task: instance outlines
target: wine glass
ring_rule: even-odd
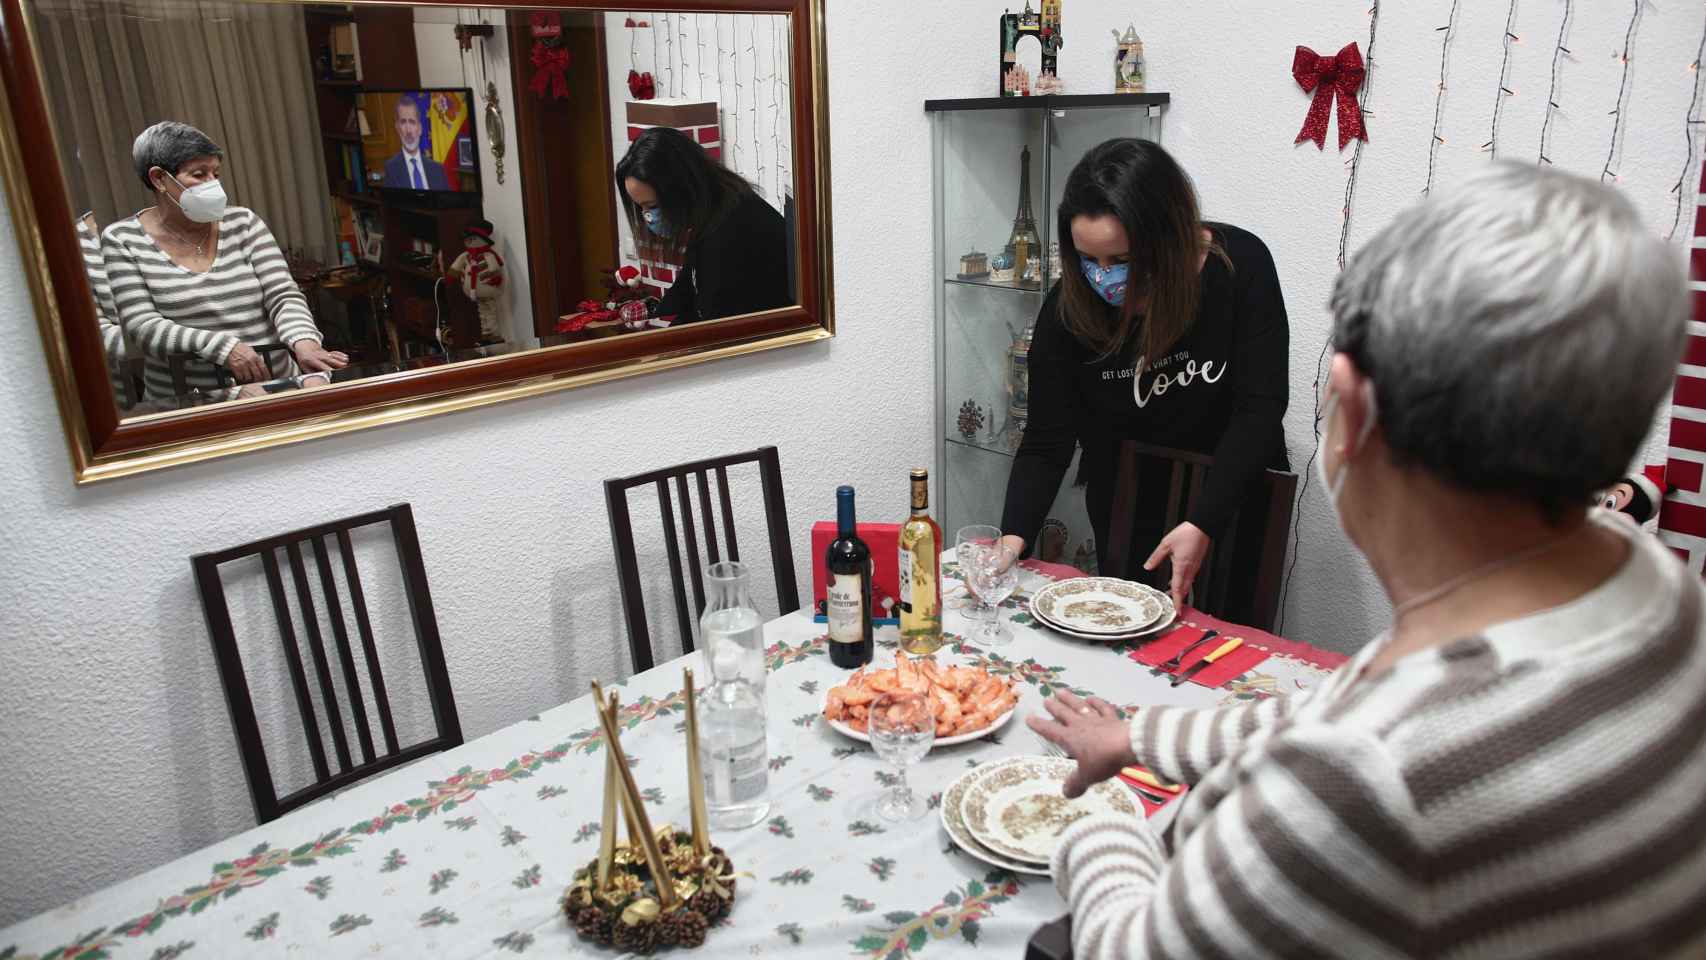
[[[979,625],[972,634],[973,642],[986,647],[1003,646],[1011,642],[1011,631],[1000,617],[1000,605],[1016,590],[1018,583],[1017,554],[1010,544],[997,537],[992,543],[976,545],[968,574],[968,583],[979,598],[993,608],[993,618]]]
[[[975,557],[976,548],[999,540],[1002,532],[995,526],[981,524],[964,526],[956,533],[956,554],[961,570],[961,579],[969,599],[965,612],[966,619],[975,620],[987,619],[986,611],[994,612],[979,596],[972,585],[970,570]]]
[[[906,767],[923,759],[934,743],[936,726],[927,697],[913,691],[901,690],[881,695],[870,704],[868,734],[877,755],[898,769],[899,783],[878,796],[877,813],[887,821],[917,820],[928,811],[923,798],[911,790],[906,779]]]

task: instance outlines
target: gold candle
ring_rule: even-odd
[[[616,781],[618,777],[614,769],[615,754],[607,749],[607,760],[604,781],[600,850],[597,869],[597,891],[602,893],[606,889],[620,827],[617,822],[617,802]],[[605,708],[603,698],[599,698],[594,708],[603,716]],[[613,693],[610,702],[613,710],[615,701]]]
[[[623,801],[632,815],[632,825],[638,827],[640,834],[636,841],[641,847],[658,893],[657,899],[665,910],[672,909],[678,901],[673,878],[664,860],[640,797],[639,790],[628,767],[620,742],[614,713],[599,710],[599,718],[606,740],[606,747],[613,755],[613,765],[620,778]]]
[[[709,836],[704,780],[702,775],[696,699],[692,668],[684,668],[685,697],[687,708],[687,762],[689,782],[691,829],[693,847],[696,855],[701,858],[711,854],[711,844]]]

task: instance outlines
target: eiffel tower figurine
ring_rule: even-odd
[[[1033,265],[1041,255],[1041,245],[1031,205],[1030,180],[1030,149],[1026,146],[1022,149],[1018,207],[1010,238],[1003,251],[1011,257],[1014,283],[1021,286],[1033,280],[1040,284],[1040,271],[1033,269]]]

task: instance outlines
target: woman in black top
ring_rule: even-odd
[[[1212,454],[1214,462],[1185,521],[1170,530],[1161,529],[1166,496],[1143,495],[1135,506],[1131,564],[1152,572],[1171,559],[1170,593],[1182,605],[1212,541],[1222,536],[1266,467],[1286,467],[1282,420],[1288,397],[1288,321],[1273,261],[1261,239],[1237,227],[1200,221],[1194,189],[1185,173],[1163,149],[1150,141],[1115,138],[1090,150],[1068,176],[1057,216],[1063,275],[1042,305],[1029,354],[1029,422],[1011,471],[1002,525],[1018,540],[1034,543],[1077,446],[1083,447],[1079,476],[1088,482],[1086,501],[1104,574],[1123,577],[1142,576],[1137,569],[1109,570],[1107,548],[1118,445],[1125,439]],[[1141,464],[1138,490],[1167,489],[1164,464]]]
[[[693,138],[673,128],[657,127],[640,134],[617,166],[615,179],[634,235],[643,253],[659,254],[683,264],[655,312],[659,317],[674,317],[677,324],[719,318],[786,306],[792,302],[787,265],[787,237],[782,217],[738,175],[711,158]]]

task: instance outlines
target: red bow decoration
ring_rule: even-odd
[[[649,100],[655,97],[655,83],[651,72],[639,73],[631,69],[628,78],[628,87],[633,98],[637,100]]]
[[[543,40],[536,40],[532,49],[531,59],[535,70],[529,86],[535,96],[546,97],[548,88],[552,99],[564,99],[570,94],[566,78],[566,71],[570,63],[570,54],[566,48],[552,47]]]
[[[1355,98],[1366,73],[1357,43],[1352,42],[1340,50],[1335,57],[1323,58],[1307,47],[1297,46],[1291,73],[1304,92],[1314,91],[1314,96],[1303,126],[1294,143],[1312,140],[1323,150],[1330,106],[1336,95],[1338,103],[1338,130],[1340,151],[1354,138],[1368,141],[1361,110]]]

